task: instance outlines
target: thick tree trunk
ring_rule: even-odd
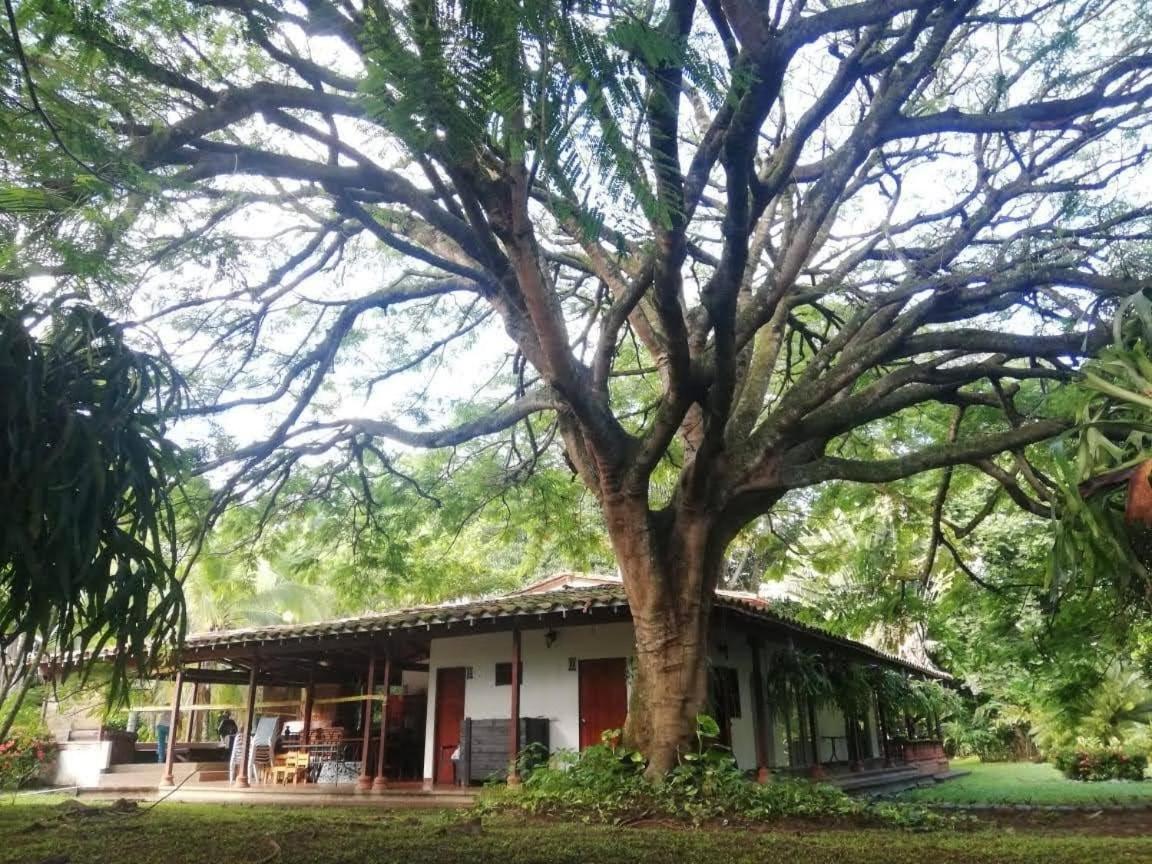
[[[610,509],[609,527],[628,596],[635,630],[636,658],[628,716],[624,732],[625,743],[643,753],[648,759],[647,777],[658,780],[677,764],[678,754],[694,735],[697,715],[705,710],[707,694],[707,663],[710,616],[722,559],[723,548],[706,516],[651,514],[644,508],[635,506]]]

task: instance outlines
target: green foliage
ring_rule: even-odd
[[[42,774],[55,757],[56,745],[49,738],[25,732],[18,732],[0,743],[0,789],[15,790],[30,784],[41,778]]]
[[[577,753],[568,751],[553,754],[549,763],[533,770],[518,789],[494,788],[487,791],[479,806],[482,811],[520,810],[530,813],[594,822],[619,823],[641,818],[668,818],[699,824],[715,820],[746,822],[769,822],[787,818],[865,822],[904,827],[943,826],[947,821],[919,808],[873,804],[851,797],[834,787],[804,780],[779,778],[768,784],[754,783],[738,768],[730,751],[713,743],[718,730],[715,720],[703,714],[698,718],[694,747],[681,752],[679,762],[663,780],[654,782],[644,778],[645,759],[640,753],[621,746],[619,732],[605,732],[602,743]]]
[[[683,67],[688,80],[714,102],[722,98],[723,72],[696,46],[665,31],[655,9],[632,8],[626,16],[609,16],[606,29],[599,20],[600,4],[586,0],[558,5],[550,0],[470,0],[456,5],[426,0],[402,12],[383,4],[372,5],[366,18],[365,41],[368,72],[362,91],[373,118],[397,135],[413,154],[431,154],[443,162],[464,164],[477,154],[499,152],[518,164],[531,163],[542,186],[550,186],[569,202],[567,218],[580,225],[587,236],[595,236],[603,225],[598,203],[618,206],[622,197],[639,206],[652,222],[669,224],[674,203],[658,199],[647,175],[650,169],[633,143],[650,94],[643,81],[652,71],[668,66]]]
[[[9,383],[0,390],[0,424],[4,438],[0,468],[0,497],[6,504],[0,527],[0,633],[5,646],[21,640],[48,642],[67,660],[113,650],[121,673],[130,659],[144,664],[157,642],[180,632],[183,625],[182,593],[174,572],[175,524],[169,494],[177,464],[174,449],[164,436],[164,419],[175,397],[172,374],[162,363],[130,347],[121,328],[101,313],[83,305],[69,305],[38,313],[30,309],[0,309],[0,378]]]
[[[602,569],[612,566],[599,515],[585,490],[552,466],[541,464],[529,477],[508,477],[505,452],[485,447],[474,453],[463,447],[449,457],[434,453],[392,462],[378,474],[379,464],[341,474],[338,483],[326,484],[323,476],[301,471],[275,498],[265,497],[227,510],[210,530],[186,583],[191,625],[198,630],[247,624],[314,620],[332,616],[509,591],[530,579],[563,569]],[[185,520],[193,529],[203,512],[208,490],[198,489],[188,496]]]
[[[1096,748],[1080,748],[1060,751],[1051,755],[1051,761],[1064,776],[1073,780],[1095,782],[1113,780],[1144,781],[1148,762],[1147,754],[1130,754],[1117,748]]]
[[[1001,703],[993,701],[980,704],[965,704],[943,726],[945,747],[951,756],[963,758],[974,757],[984,762],[1003,762],[1020,761],[1036,757],[1038,753],[1030,736],[1030,725],[1010,709],[1006,711]]]

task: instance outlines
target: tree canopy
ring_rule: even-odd
[[[190,415],[222,424],[203,454],[223,498],[287,490],[294,473],[317,462],[362,476],[365,499],[377,480],[411,481],[397,459],[411,447],[498,455],[509,483],[562,462],[598,502],[629,596],[637,629],[638,675],[627,734],[664,772],[704,698],[702,639],[727,548],[744,528],[796,494],[829,481],[889,483],[934,469],[974,465],[1014,497],[1029,474],[1029,448],[1067,430],[1072,420],[1052,391],[1109,338],[1105,319],[1146,282],[1148,115],[1152,86],[1151,20],[1143,4],[951,0],[597,2],[593,0],[372,0],[172,0],[158,4],[10,0],[3,89],[6,197],[28,211],[1,267],[7,280],[40,274],[102,294],[160,333],[194,386]],[[885,449],[872,446],[878,423],[893,434]]]

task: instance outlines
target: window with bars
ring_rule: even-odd
[[[495,686],[511,686],[512,680],[512,666],[511,662],[495,663]],[[519,683],[523,685],[523,663],[519,663]]]

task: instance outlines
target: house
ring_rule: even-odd
[[[309,753],[312,767],[299,778],[377,792],[407,785],[431,789],[472,784],[508,773],[512,755],[531,745],[550,751],[583,749],[625,722],[634,652],[633,633],[626,596],[618,578],[562,573],[505,596],[304,624],[269,626],[196,634],[187,638],[170,672],[176,683],[174,703],[161,715],[172,731],[161,782],[172,784],[183,760],[196,762],[202,781],[251,787],[264,772],[249,737],[240,735],[230,774],[223,771],[230,755],[214,743],[196,742],[194,730],[215,729],[214,723],[186,721],[225,707],[212,694],[224,685],[243,685],[244,701],[232,710],[242,728],[257,728],[259,718],[281,718],[280,752]],[[721,743],[731,748],[739,767],[763,780],[775,772],[827,775],[848,786],[874,778],[934,776],[948,771],[935,717],[910,717],[870,694],[846,708],[835,699],[810,699],[788,677],[804,658],[832,667],[921,679],[946,678],[944,673],[801,623],[773,610],[771,603],[751,594],[717,591],[710,648],[711,712],[719,722]],[[275,761],[274,748],[264,746],[258,756],[265,764]]]

